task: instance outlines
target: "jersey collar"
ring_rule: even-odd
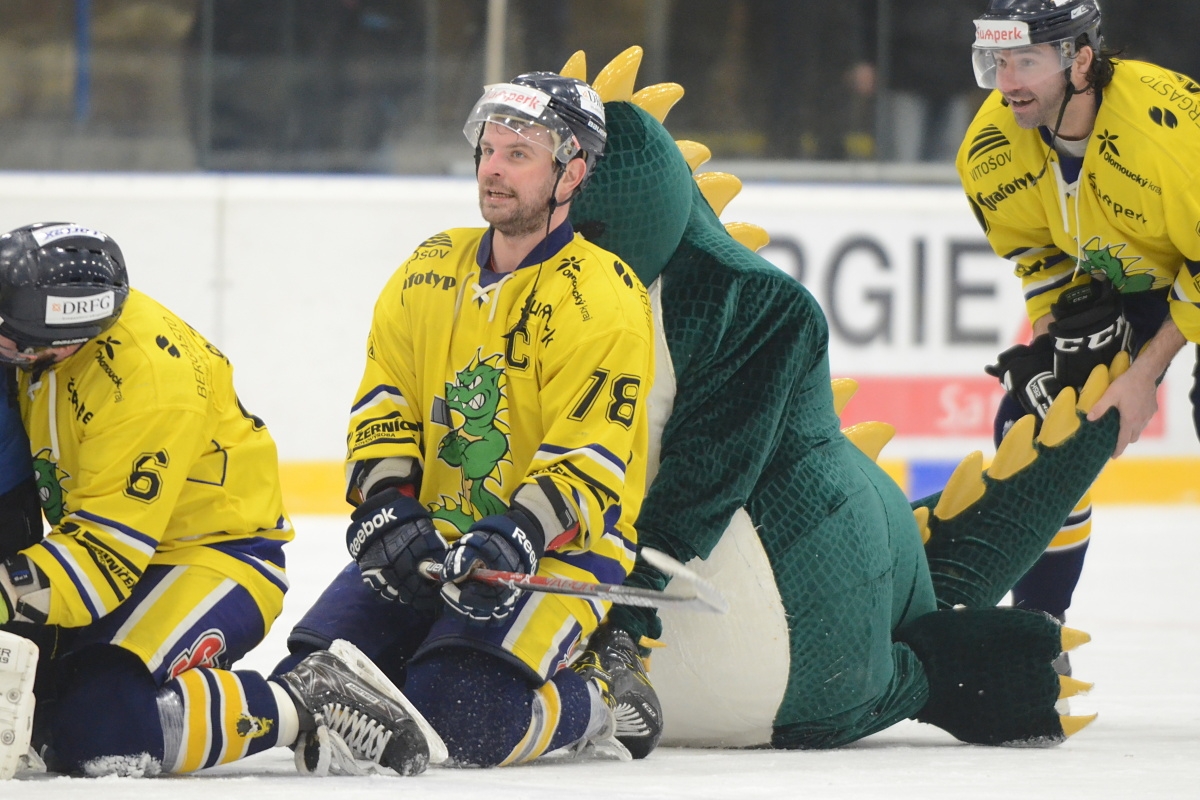
[[[517,267],[517,269],[542,263],[564,248],[574,237],[574,232],[569,220],[565,220],[537,245],[530,252]],[[476,261],[481,270],[488,270],[491,258],[494,228],[489,227],[482,238],[477,251]]]

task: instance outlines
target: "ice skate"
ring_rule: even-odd
[[[613,735],[634,759],[645,758],[657,745],[663,733],[662,708],[659,699],[649,680],[643,663],[629,634],[622,630],[602,628],[593,635],[585,652],[573,666],[575,670],[585,677],[596,681],[613,713],[615,728]]]
[[[439,763],[447,758],[447,750],[439,736],[397,688],[356,647],[338,639],[326,650],[313,653],[279,678],[296,701],[301,714],[301,734],[296,746],[296,764],[299,771],[310,774],[368,774],[382,767],[403,775],[415,775],[424,771],[430,762]]]

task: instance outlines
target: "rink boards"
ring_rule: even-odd
[[[447,227],[481,225],[471,179],[197,175],[9,173],[0,176],[0,231],[38,220],[75,221],[105,230],[117,240],[127,257],[132,282],[185,318],[231,357],[243,405],[267,422],[279,445],[285,487],[293,513],[340,513],[346,414],[361,373],[371,308],[384,281],[418,243]],[[857,379],[861,389],[842,415],[844,425],[872,418],[895,425],[897,433],[880,460],[912,495],[935,491],[956,462],[972,450],[991,451],[991,419],[1002,390],[982,369],[998,352],[1028,336],[1019,283],[1007,263],[993,255],[957,187],[748,183],[722,214],[724,220],[753,222],[767,229],[772,241],[760,254],[802,281],[827,312],[833,375]],[[1184,351],[1160,388],[1160,414],[1138,444],[1107,469],[1096,489],[1096,502],[1200,502],[1200,456],[1187,399],[1192,357]]]

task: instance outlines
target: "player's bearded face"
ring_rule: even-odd
[[[997,52],[996,57],[996,87],[1006,99],[1018,125],[1026,130],[1041,126],[1054,127],[1065,94],[1067,83],[1056,51],[1048,44]]]
[[[501,126],[489,124],[480,140],[481,155],[478,177],[480,207],[483,218],[504,236],[521,237],[546,232],[548,205],[555,183],[556,175],[551,151],[544,145]]]

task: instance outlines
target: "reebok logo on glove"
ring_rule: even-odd
[[[392,507],[385,507],[370,518],[363,521],[353,537],[348,543],[348,549],[352,558],[357,559],[363,546],[374,531],[383,527],[389,523],[394,523],[398,521]]]
[[[536,573],[539,560],[539,556],[534,547],[527,537],[524,531],[518,526],[514,526],[513,531],[513,537],[529,558],[530,570],[531,574]]]

